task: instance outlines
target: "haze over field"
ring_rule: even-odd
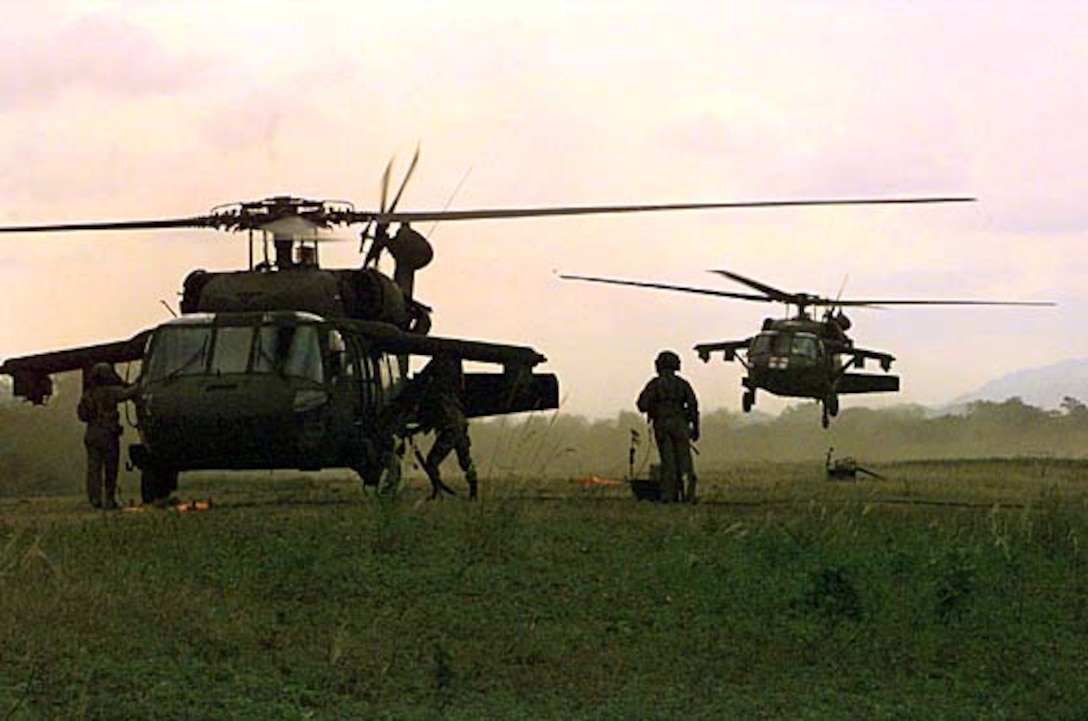
[[[833,447],[835,457],[853,456],[873,465],[906,461],[1028,458],[1039,461],[1041,473],[1055,459],[1083,459],[1088,445],[1088,409],[1083,400],[1068,400],[1060,410],[1044,410],[1014,398],[996,402],[973,402],[960,412],[937,416],[923,408],[907,406],[883,409],[847,408],[827,431],[821,427],[816,403],[793,406],[774,418],[720,410],[704,414],[696,462],[700,475],[729,474],[751,463],[804,464],[817,479],[829,447]],[[524,481],[536,487],[550,480],[601,476],[611,478],[644,477],[657,459],[650,429],[642,416],[626,410],[604,420],[553,412],[472,421],[473,455],[486,488],[509,489]],[[0,497],[83,495],[83,427],[73,412],[79,379],[69,374],[58,385],[58,400],[43,409],[20,403],[0,403]],[[420,488],[428,483],[410,453],[405,464],[409,487]],[[139,487],[138,471],[121,472],[122,496],[130,499]],[[445,478],[456,487],[464,489],[462,475],[452,455],[446,462]],[[254,488],[267,488],[268,472],[241,473],[254,481]],[[195,474],[185,473],[180,484],[182,496],[190,492]],[[138,436],[130,426],[123,436],[123,445],[136,442]],[[222,482],[240,474],[218,471],[209,476]],[[637,436],[633,468],[628,464],[633,430]],[[357,479],[349,470],[328,471],[334,477]],[[429,449],[432,437],[418,440],[420,450]],[[299,471],[284,471],[278,477],[298,477]]]
[[[847,296],[1045,299],[1061,303],[1056,309],[907,309],[853,312],[857,343],[896,354],[904,390],[886,402],[940,403],[1015,369],[1087,357],[1084,236],[1088,220],[1088,138],[1080,126],[1088,105],[1087,7],[1080,3],[646,2],[160,2],[45,2],[7,4],[0,47],[0,224],[190,216],[218,204],[282,193],[353,200],[359,208],[377,207],[380,173],[395,152],[403,169],[418,142],[424,155],[400,208],[413,209],[911,195],[971,195],[980,202],[951,206],[730,211],[667,215],[445,223],[431,230],[438,258],[417,280],[418,297],[436,308],[434,333],[530,344],[545,353],[562,383],[565,412],[607,419],[631,405],[660,348],[676,348],[707,409],[739,407],[739,367],[700,363],[688,349],[696,342],[746,337],[774,307],[559,281],[555,271],[734,289],[704,271],[721,266],[787,289],[833,295],[848,275]],[[244,239],[205,230],[4,237],[0,244],[0,358],[127,337],[164,319],[185,274],[193,268],[231,269],[246,263]],[[325,265],[359,264],[354,243],[326,246]]]

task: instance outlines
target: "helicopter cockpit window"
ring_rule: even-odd
[[[250,327],[230,327],[218,327],[211,361],[210,372],[215,375],[244,373],[247,367],[254,330]]]
[[[792,345],[793,337],[790,333],[766,332],[756,336],[751,345],[749,353],[753,355],[767,354],[780,355],[789,355],[792,350]]]
[[[754,355],[767,354],[771,352],[773,341],[775,336],[768,333],[761,333],[755,337],[750,347],[750,354]]]
[[[813,360],[817,359],[819,350],[816,338],[814,336],[797,334],[792,339],[791,353],[796,356],[801,356]]]
[[[212,332],[211,326],[179,326],[160,329],[155,336],[148,365],[148,375],[153,380],[158,380],[186,375],[198,375],[204,373]]]
[[[788,334],[780,334],[775,336],[773,340],[774,342],[772,352],[777,355],[787,355],[791,353],[792,345],[792,337]]]
[[[259,329],[253,366],[255,373],[280,373],[286,376],[305,378],[320,383],[325,379],[318,332],[316,327],[308,325],[264,325]]]

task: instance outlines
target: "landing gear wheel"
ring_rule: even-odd
[[[839,400],[837,395],[832,395],[825,401],[825,405],[831,417],[837,417],[840,409]]]
[[[750,412],[755,403],[755,394],[753,390],[747,390],[742,397],[742,408],[745,413]]]
[[[178,471],[152,467],[144,467],[141,472],[141,501],[145,504],[152,504],[165,501],[177,488]]]
[[[825,402],[822,406],[822,420],[821,418],[822,426],[825,429],[829,427],[830,420],[828,408]]]

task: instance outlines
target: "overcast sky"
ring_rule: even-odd
[[[1009,370],[1088,356],[1085,235],[1088,224],[1088,5],[1077,2],[794,2],[662,1],[257,2],[16,0],[5,4],[0,51],[0,224],[191,216],[226,202],[283,194],[354,201],[357,208],[377,207],[381,172],[394,154],[403,173],[418,142],[422,160],[401,204],[402,210],[584,204],[966,194],[980,199],[972,205],[716,211],[680,214],[441,223],[430,232],[438,258],[417,280],[418,297],[436,308],[433,333],[531,345],[549,357],[548,369],[559,374],[565,411],[604,418],[631,408],[659,349],[676,348],[705,408],[739,408],[741,368],[733,364],[702,364],[690,350],[694,343],[747,337],[777,308],[703,297],[560,281],[556,271],[742,290],[705,271],[723,267],[789,290],[845,296],[1041,299],[1060,302],[1055,309],[905,309],[853,312],[855,342],[897,355],[903,390],[894,402],[940,403]],[[190,269],[234,270],[246,264],[246,239],[207,230],[10,236],[0,240],[0,358],[123,338],[164,319]],[[358,265],[354,243],[325,246],[325,266]]]

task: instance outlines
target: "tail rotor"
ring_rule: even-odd
[[[372,241],[364,259],[363,267],[376,267],[382,252],[387,249],[396,257],[391,244],[396,242],[396,236],[391,237],[389,231],[389,222],[380,217],[394,212],[418,164],[420,153],[420,147],[417,143],[417,147],[403,179],[391,203],[387,204],[391,177],[395,156],[391,157],[382,175],[381,186],[379,219],[370,221],[361,233],[360,248],[361,253],[368,239]],[[402,234],[398,230],[397,237]],[[402,225],[402,231],[407,227]]]

